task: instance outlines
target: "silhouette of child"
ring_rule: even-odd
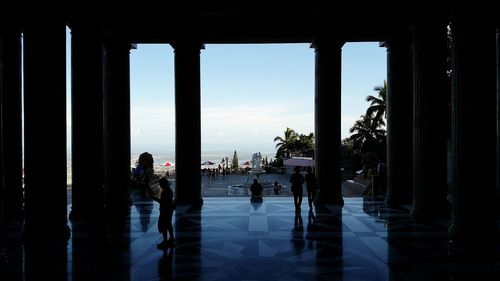
[[[163,241],[157,245],[157,249],[161,249],[175,246],[175,241],[173,231],[172,218],[173,212],[176,206],[175,202],[173,198],[173,193],[170,187],[169,181],[165,178],[161,178],[159,181],[159,184],[162,190],[161,193],[160,198],[152,197],[153,199],[160,204],[160,215],[158,221],[158,229],[163,237]]]
[[[276,181],[275,180],[273,187],[273,188],[275,195],[277,195],[281,194],[281,190],[282,188],[280,184]]]

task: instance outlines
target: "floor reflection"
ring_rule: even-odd
[[[254,211],[255,211],[261,207],[263,202],[263,197],[261,196],[251,196],[250,200],[251,206],[252,206]]]
[[[300,254],[305,247],[304,227],[303,222],[302,216],[300,212],[296,212],[295,214],[294,223],[292,230],[292,236],[291,241],[296,254]]]
[[[133,200],[133,204],[140,216],[140,228],[142,232],[146,232],[149,228],[151,223],[151,215],[153,211],[153,203],[156,202],[149,198],[140,198],[143,200],[139,200],[139,198],[135,198],[137,199]]]
[[[331,205],[317,206],[309,210],[306,202],[300,212],[296,213],[291,197],[266,198],[261,202],[249,202],[249,198],[205,198],[203,208],[178,205],[174,215],[174,225],[177,247],[158,251],[156,246],[162,239],[157,229],[158,205],[136,197],[127,218],[120,223],[121,234],[106,237],[89,235],[88,228],[78,222],[71,222],[72,236],[68,242],[53,246],[24,243],[18,227],[8,228],[2,249],[0,268],[0,280],[220,280],[224,281],[243,280],[393,280],[487,280],[491,274],[498,274],[498,242],[492,244],[488,252],[465,248],[449,243],[446,221],[423,224],[413,220],[408,210],[402,209],[396,210],[387,208],[383,202],[366,198],[346,198],[344,208]],[[116,242],[127,243],[127,247],[121,247]]]
[[[167,249],[163,249],[162,252],[161,258],[158,259],[158,277],[162,280],[173,280],[174,277],[173,262],[175,248],[167,248]]]

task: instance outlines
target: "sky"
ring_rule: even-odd
[[[283,135],[288,126],[303,135],[314,131],[314,49],[310,48],[310,44],[207,44],[200,54],[201,70],[201,133],[202,152],[220,150],[232,151],[237,150],[275,152],[274,137]],[[132,151],[153,150],[175,150],[175,142],[174,52],[170,45],[162,44],[140,44],[130,52],[131,86],[131,129]],[[386,49],[379,47],[378,41],[367,43],[346,43],[342,49],[342,105],[341,134],[342,138],[349,137],[349,129],[366,110],[368,104],[365,100],[366,96],[378,94],[372,88],[382,84],[387,75],[386,66]]]

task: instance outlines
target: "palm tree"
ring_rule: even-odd
[[[284,138],[280,137],[282,136],[277,136],[274,138],[274,142],[279,141],[276,145],[277,151],[276,157],[280,157],[289,157],[291,152],[294,151],[294,147],[297,139],[298,139],[298,134],[292,129],[287,127],[284,133]]]
[[[295,151],[298,151],[303,153],[308,151],[310,150],[314,150],[314,133],[310,132],[309,135],[301,134],[299,135],[295,145],[294,144]]]
[[[378,125],[384,125],[382,117],[386,118],[387,111],[386,110],[387,86],[387,82],[385,79],[383,86],[376,86],[373,90],[378,92],[378,97],[370,95],[366,97],[366,101],[371,103],[366,112],[366,116],[370,116],[375,115],[373,118],[373,122]]]
[[[353,152],[360,154],[368,151],[373,150],[384,140],[386,131],[380,127],[385,124],[381,119],[381,124],[377,124],[374,119],[373,115],[362,115],[361,119],[357,120],[353,126],[348,131],[353,134],[349,137],[351,144]]]

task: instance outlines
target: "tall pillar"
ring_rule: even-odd
[[[175,91],[176,143],[176,198],[180,203],[187,204],[194,204],[198,205],[202,204],[201,191],[201,182],[199,174],[201,159],[201,104],[200,73],[200,50],[205,47],[197,41],[179,41],[172,44],[175,55]]]
[[[103,110],[103,53],[102,32],[100,28],[90,22],[74,22],[71,26],[71,47],[72,103],[72,133],[72,158],[72,209],[70,215],[70,219],[90,219],[94,222],[99,219],[104,207],[104,191],[103,187],[104,183]]]
[[[312,46],[315,48],[315,131],[316,145],[315,154],[316,172],[318,184],[320,191],[318,199],[320,203],[328,203],[343,206],[341,175],[340,157],[341,137],[341,50],[344,42],[327,40],[315,40]]]
[[[18,217],[22,210],[23,201],[22,180],[22,121],[21,70],[21,36],[19,27],[6,27],[2,32],[2,72],[1,76],[2,106],[1,116],[2,122],[2,127],[1,142],[3,146],[3,150],[1,154],[3,166],[4,194],[5,202],[4,209],[6,217],[13,218]]]
[[[387,48],[387,161],[387,194],[386,203],[392,207],[396,207],[402,204],[411,204],[413,195],[413,107],[412,59],[410,30],[405,30],[398,34],[384,43]]]
[[[16,128],[15,120],[21,120],[21,74],[20,15],[20,3],[3,1],[0,5],[0,251],[3,250],[3,235],[4,225],[11,218],[19,219],[21,214],[23,201],[22,186],[22,143],[21,122],[16,124],[20,127]],[[19,111],[17,111],[17,116],[6,116],[6,111],[11,114],[15,114],[16,110],[9,106],[15,106],[17,99],[19,100]],[[18,184],[14,183],[17,178]]]
[[[497,58],[496,63],[496,70],[497,78],[496,76],[497,88],[497,183],[496,196],[497,216],[500,215],[500,28],[497,22],[496,39],[496,54]]]
[[[413,170],[414,201],[413,214],[417,219],[428,220],[444,217],[448,214],[447,201],[447,134],[448,128],[447,119],[447,98],[449,94],[446,79],[446,55],[447,49],[446,34],[446,24],[430,20],[426,22],[417,23],[414,28],[414,77],[413,148],[414,165]]]
[[[452,95],[453,120],[452,124],[453,210],[451,232],[458,239],[487,242],[494,238],[495,232],[495,224],[496,154],[496,130],[482,130],[478,132],[478,123],[483,128],[496,128],[496,49],[496,32],[494,23],[488,20],[488,11],[471,10],[470,7],[458,7],[464,10],[455,10],[452,25],[453,42],[452,51],[453,90]],[[471,15],[476,20],[470,21]]]
[[[0,25],[0,155],[3,155],[3,124],[2,117],[3,108],[2,104],[3,96],[3,85],[2,81],[3,73],[3,32],[1,22]],[[3,160],[0,157],[0,246],[0,250],[3,250],[4,226],[4,202],[5,200],[4,183]]]
[[[129,208],[130,200],[130,173],[131,167],[130,144],[131,146],[130,133],[130,60],[129,55],[130,47],[130,43],[117,35],[113,34],[107,34],[105,39],[104,62],[104,83],[105,87],[104,100],[104,155],[105,159],[104,163],[105,167],[106,206],[113,215],[121,215]]]
[[[69,233],[67,223],[67,196],[66,121],[66,28],[64,19],[55,13],[41,12],[39,16],[28,17],[24,26],[24,135],[25,211],[25,233],[28,238],[35,239],[55,239],[68,238]]]

